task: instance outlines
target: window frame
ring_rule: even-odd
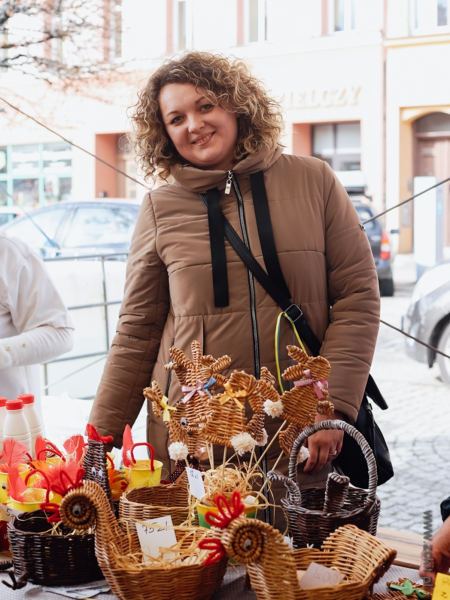
[[[425,2],[429,2],[429,0],[410,0],[411,28],[411,34],[415,36],[444,34],[450,32],[450,0],[447,0],[447,25],[438,25],[438,8],[439,0],[433,0],[433,4],[427,7]],[[419,22],[419,17],[425,17],[423,21]]]
[[[179,52],[193,49],[193,0],[172,0],[172,28],[173,50],[175,52]],[[180,47],[179,10],[179,4],[184,1],[185,7],[185,48]]]
[[[250,40],[250,24],[251,18],[250,11],[251,9],[250,0],[245,0],[244,7],[244,17],[243,21],[244,37],[244,45],[251,45],[264,43],[268,41],[268,34],[267,17],[268,13],[267,8],[267,0],[257,0],[258,4],[258,39],[253,41]]]
[[[340,35],[352,33],[356,31],[356,0],[341,0],[344,4],[344,28],[341,30],[336,30],[335,26],[336,22],[336,0],[328,0],[328,33],[332,35]]]

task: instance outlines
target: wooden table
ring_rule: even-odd
[[[381,539],[386,545],[397,550],[397,556],[394,562],[395,565],[406,567],[414,569],[418,569],[420,565],[422,548],[424,542],[421,536],[413,533],[401,532],[395,530],[384,528],[378,528],[377,537]]]

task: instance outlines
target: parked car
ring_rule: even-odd
[[[18,206],[0,206],[0,227],[6,224],[11,222],[18,217],[24,214],[24,212],[22,208]]]
[[[57,256],[76,256],[128,252],[140,206],[139,202],[122,199],[97,199],[82,201],[62,201],[57,204],[31,211],[0,228],[10,235],[21,238],[45,258]]]
[[[394,285],[392,271],[392,265],[393,259],[390,241],[388,233],[382,227],[379,220],[377,218],[364,226],[369,240],[377,271],[379,283],[380,294],[384,296],[394,296]],[[347,192],[355,207],[362,222],[376,215],[370,203],[372,198],[366,194],[367,187],[363,171],[358,170],[352,171],[336,171],[336,175]],[[399,233],[399,230],[392,230],[391,233]]]
[[[402,319],[402,327],[403,331],[436,348],[450,356],[450,261],[445,261],[425,271],[415,286],[407,314]],[[443,380],[450,385],[450,360],[425,347],[411,339],[405,337],[407,354],[419,362],[428,363],[430,369],[437,360]]]
[[[364,225],[371,248],[377,271],[379,282],[380,294],[384,296],[394,296],[394,286],[392,270],[392,264],[391,247],[389,237],[385,229],[383,229],[379,221],[376,219]],[[361,221],[364,222],[372,217],[376,214],[371,205],[363,202],[363,197],[359,196],[350,196]]]

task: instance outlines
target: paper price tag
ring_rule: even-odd
[[[21,512],[20,510],[13,509],[7,505],[0,503],[0,521],[3,521],[10,522],[13,516],[17,516],[22,513]]]
[[[186,467],[189,483],[190,491],[191,495],[200,500],[206,495],[206,493],[201,473],[200,471],[187,467]]]
[[[437,573],[435,582],[435,586],[434,591],[432,596],[432,600],[450,600],[450,575],[443,574],[441,573]]]
[[[173,525],[171,515],[163,517],[155,518],[148,521],[136,521],[136,528],[141,548],[144,554],[156,558],[160,555],[160,548],[169,548],[177,544],[175,532],[173,529],[165,529]],[[146,556],[144,559],[147,563],[150,562]],[[169,554],[165,554],[165,558],[169,558]]]
[[[332,569],[323,566],[312,561],[305,573],[301,576],[300,583],[301,588],[306,589],[337,585],[344,577],[344,575]]]

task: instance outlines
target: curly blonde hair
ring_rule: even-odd
[[[144,88],[138,92],[138,102],[131,107],[130,117],[132,130],[128,135],[131,148],[135,154],[138,165],[146,180],[160,178],[167,180],[174,165],[186,162],[177,151],[165,129],[158,102],[160,91],[165,85],[173,83],[192,83],[196,88],[202,88],[213,102],[238,115],[238,138],[234,156],[238,161],[246,155],[255,153],[262,147],[272,147],[278,143],[282,132],[283,122],[281,106],[268,95],[262,83],[250,73],[249,68],[243,60],[229,58],[204,52],[187,52],[179,58],[167,60],[149,79]]]

